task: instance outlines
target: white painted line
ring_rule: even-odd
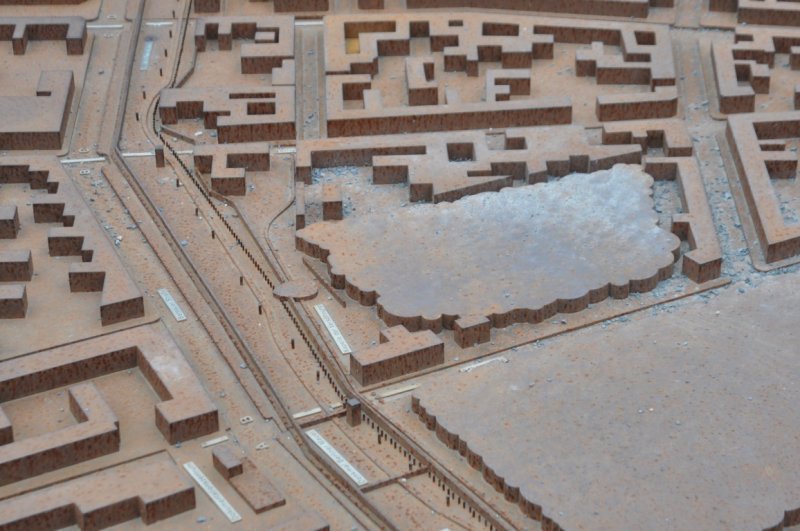
[[[141,58],[140,59],[140,71],[145,71],[149,69],[150,63],[150,57],[153,49],[154,43],[152,37],[148,37],[145,41]]]
[[[193,150],[181,150],[179,151],[175,151],[176,154],[181,155],[188,155],[193,154]]]
[[[172,26],[174,22],[170,21],[163,21],[161,22],[146,22],[145,25],[148,26],[152,27],[167,26]]]
[[[239,522],[242,518],[241,516],[218,490],[202,471],[196,466],[194,462],[190,461],[183,464],[183,467],[217,506],[224,515],[228,518],[231,523]]]
[[[127,153],[122,153],[122,157],[127,158],[143,157],[147,157],[154,156],[154,152],[125,152]]]
[[[352,351],[349,345],[338,327],[328,312],[324,304],[318,304],[314,306],[317,313],[342,354],[350,354]]]
[[[328,442],[324,437],[315,430],[312,429],[305,432],[309,437],[327,456],[333,460],[335,464],[347,474],[358,486],[362,486],[368,483],[367,479],[352,465],[332,446]]]
[[[320,19],[316,19],[314,20],[295,20],[295,26],[319,26],[323,24],[323,21]]]
[[[125,26],[121,24],[87,24],[86,27],[88,29],[121,29]]]
[[[477,368],[487,365],[491,363],[496,362],[508,363],[510,361],[503,356],[498,357],[473,363],[459,369],[459,372],[464,373],[468,373]]]
[[[384,391],[378,394],[378,398],[385,398],[411,391],[419,387],[420,384],[411,384],[397,388]]]
[[[322,412],[322,410],[319,406],[315,408],[309,410],[296,413],[293,416],[294,419],[298,419],[313,415]]]
[[[162,300],[171,312],[176,320],[176,321],[181,322],[186,320],[187,318],[185,314],[180,307],[171,294],[167,289],[162,288],[157,290]]]
[[[65,165],[76,164],[88,163],[105,162],[107,158],[103,157],[95,157],[91,158],[71,159],[60,159],[60,163]]]
[[[298,152],[296,146],[283,146],[275,148],[275,152],[278,154],[285,154],[294,153]]]
[[[218,437],[205,442],[201,444],[201,448],[205,448],[219,444],[227,441],[230,438],[226,435],[225,435]]]

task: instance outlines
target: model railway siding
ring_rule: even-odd
[[[460,503],[468,507],[471,514],[481,515],[481,521],[490,527],[501,529],[509,525],[497,518],[492,510],[478,501],[453,475],[435,465],[432,460],[426,459],[424,451],[410,440],[403,441],[404,437],[395,429],[374,409],[366,406],[363,415],[364,420],[370,419],[370,425],[374,427],[376,434],[393,446],[407,458],[413,468],[428,468],[431,479],[458,497]],[[340,369],[326,356],[320,355],[321,349],[317,346],[323,343],[318,332],[307,315],[299,318],[295,312],[300,313],[302,308],[289,301],[283,300],[279,303],[319,365],[322,374],[335,389],[340,399],[344,401],[349,396],[357,396],[356,392],[348,385]],[[246,247],[244,239],[238,235],[231,223],[226,220],[213,198],[162,134],[156,128],[156,116],[153,112],[153,128],[185,175],[201,194],[206,203],[215,213],[236,243],[237,247],[251,263],[262,279],[272,289],[283,280],[276,271],[276,266],[269,261],[270,270],[260,264],[265,259],[260,251],[252,252]],[[286,426],[294,426],[296,432],[301,432],[300,425],[288,416],[285,406],[276,399],[286,416]],[[260,366],[251,354],[254,366]],[[263,383],[268,380],[263,376]],[[350,391],[348,396],[345,391]]]

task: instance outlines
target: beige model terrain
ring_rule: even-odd
[[[457,530],[778,530],[800,525],[800,478],[796,307],[800,301],[800,192],[797,182],[800,135],[800,6],[783,0],[496,0],[0,0],[0,531],[60,529]]]

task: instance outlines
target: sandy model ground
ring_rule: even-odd
[[[797,150],[800,133],[800,10],[789,1],[499,0],[175,0],[0,1],[0,427],[0,529],[117,528],[192,529],[782,529],[800,524],[793,313],[800,256]]]

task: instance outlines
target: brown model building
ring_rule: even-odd
[[[342,529],[559,530],[800,529],[800,483],[796,306],[800,283],[800,4],[779,0],[172,0],[0,0],[0,531],[106,528],[316,530]]]

